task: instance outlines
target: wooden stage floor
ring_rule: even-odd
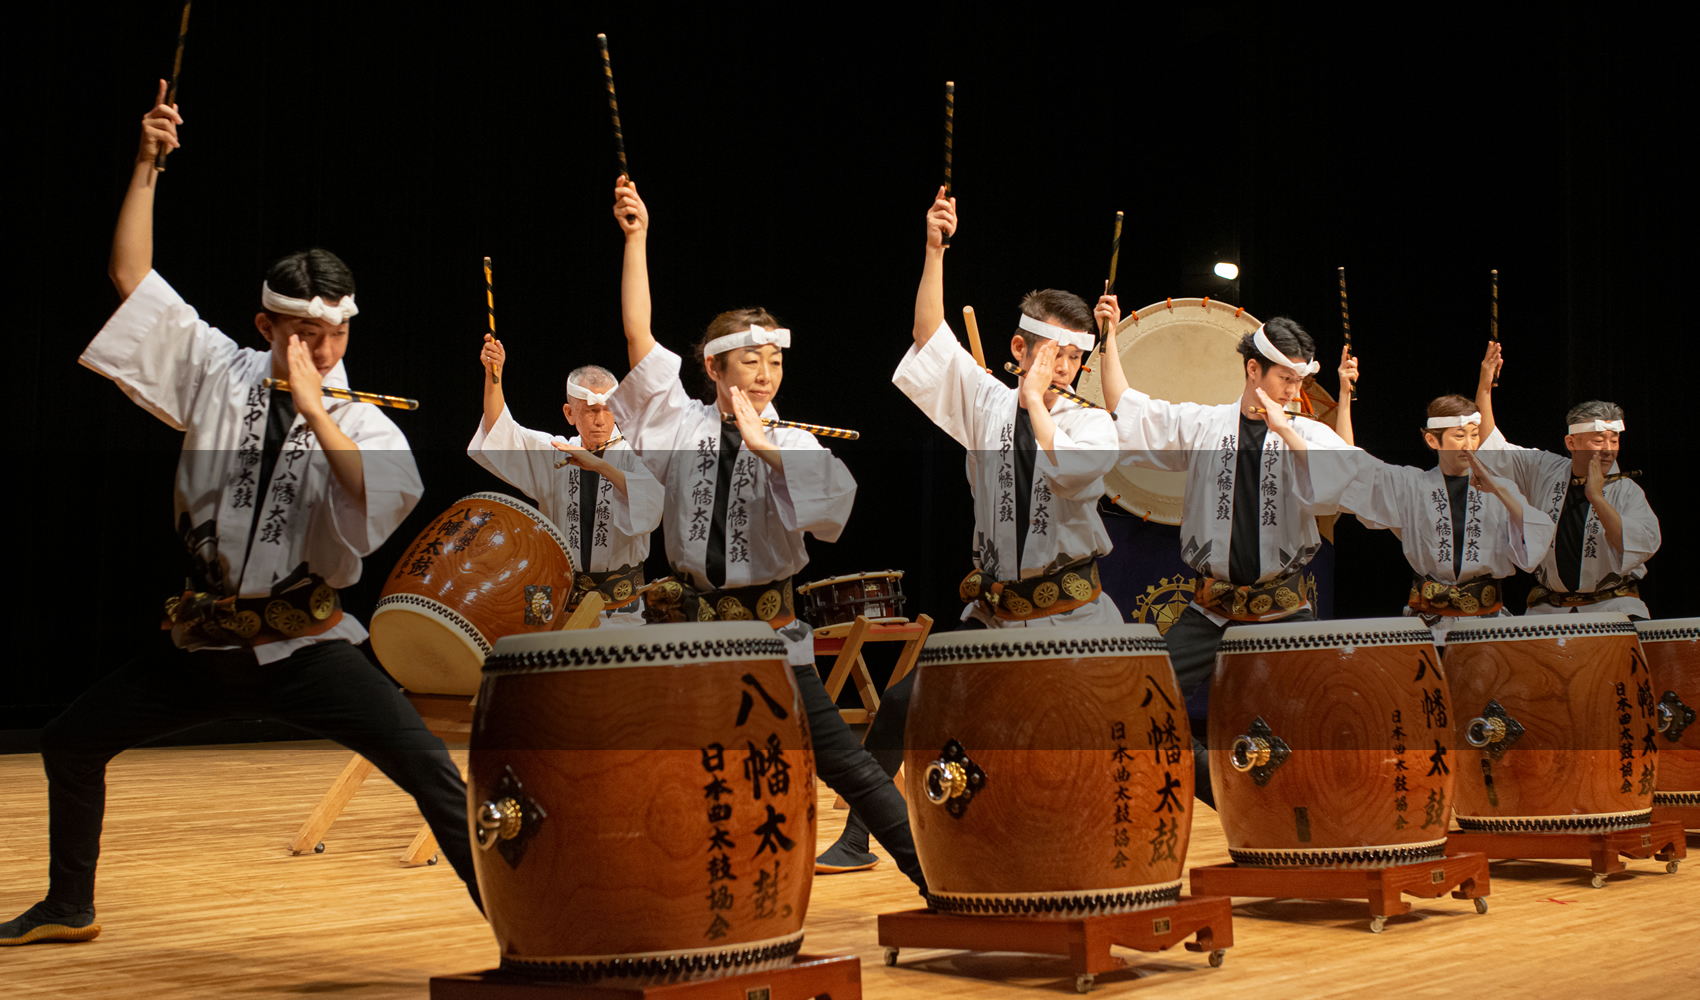
[[[408,869],[396,862],[420,822],[410,800],[380,775],[372,777],[328,835],[326,853],[293,858],[284,844],[350,756],[332,743],[305,742],[137,750],[122,755],[111,765],[98,901],[103,934],[96,942],[0,949],[0,994],[7,997],[174,998],[252,997],[425,998],[429,975],[491,968],[498,953],[486,926],[446,864]],[[1660,863],[1631,861],[1629,873],[1593,890],[1583,868],[1552,863],[1494,865],[1490,913],[1478,916],[1467,900],[1422,901],[1378,936],[1369,934],[1365,903],[1251,900],[1235,908],[1235,941],[1222,969],[1206,968],[1204,956],[1176,949],[1156,956],[1125,950],[1129,968],[1100,976],[1094,996],[1156,998],[1529,997],[1671,998],[1693,994],[1700,979],[1700,861],[1671,876]],[[906,950],[897,969],[883,966],[875,915],[919,904],[913,889],[887,860],[876,871],[817,878],[807,924],[805,951],[860,955],[867,998],[1075,996],[1072,977],[1060,958]],[[46,784],[37,755],[0,755],[0,795],[7,831],[0,845],[0,917],[7,920],[44,895],[47,871]],[[1191,864],[1227,861],[1220,823],[1202,807],[1192,835]],[[845,816],[821,787],[822,845],[837,835]]]

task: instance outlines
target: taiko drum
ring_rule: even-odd
[[[962,632],[931,636],[920,653],[905,733],[906,790],[911,825],[934,909],[968,915],[1018,914],[1063,917],[1122,912],[1174,903],[1192,827],[1193,775],[1186,712],[1163,640],[1153,625]]]
[[[1246,866],[1371,868],[1429,861],[1443,857],[1457,756],[1454,748],[1452,696],[1429,630],[1411,617],[1228,627],[1221,645],[1210,692],[1209,725],[1210,768],[1215,796],[1233,861]]]
[[[1453,723],[1470,762],[1461,768],[1455,814],[1459,827],[1468,832],[1605,832],[1645,825],[1649,818],[1658,762],[1656,694],[1632,624],[1623,614],[1566,614],[1460,620],[1447,635],[1447,666],[1456,701]]]
[[[496,641],[505,636],[558,629],[567,618],[558,611],[571,593],[574,567],[560,531],[538,510],[511,496],[490,492],[463,497],[421,531],[385,582],[370,623],[372,648],[387,672],[408,691],[424,694],[470,695],[478,689],[480,667]]]
[[[812,882],[815,847],[814,763],[803,706],[781,640],[761,623],[690,623],[621,630],[578,630],[503,638],[485,663],[471,738],[468,793],[479,889],[507,972],[542,979],[639,983],[759,970],[790,962],[800,946]]]
[[[1651,672],[1654,694],[1659,697],[1657,726],[1660,730],[1656,788],[1653,797],[1654,819],[1677,819],[1688,829],[1700,829],[1700,725],[1696,725],[1696,711],[1700,709],[1700,617],[1635,622],[1644,657]]]

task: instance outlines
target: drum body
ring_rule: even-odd
[[[1455,698],[1454,727],[1468,764],[1460,767],[1455,815],[1458,826],[1469,832],[1605,832],[1647,824],[1656,778],[1656,700],[1633,626],[1623,614],[1573,614],[1459,620],[1447,635],[1447,666]]]
[[[906,790],[911,825],[935,909],[977,915],[1010,914],[1064,917],[1128,911],[1170,904],[1176,901],[1193,818],[1193,771],[1186,713],[1165,645],[1153,625],[1071,629],[1050,628],[959,632],[931,636],[919,658],[905,734]]]
[[[1688,826],[1693,827],[1692,818],[1700,814],[1700,726],[1689,712],[1700,712],[1700,618],[1635,622],[1644,657],[1651,673],[1653,693],[1665,707],[1663,728],[1656,744],[1659,750],[1653,807],[1690,809]]]
[[[635,630],[578,630],[504,638],[485,663],[471,741],[468,792],[479,888],[507,971],[538,978],[637,982],[755,970],[789,962],[799,948],[812,883],[815,842],[814,767],[805,714],[782,643],[765,624],[749,622],[654,625]]]
[[[799,615],[816,628],[853,621],[860,614],[873,619],[902,617],[905,598],[902,588],[903,571],[880,571],[830,578],[799,585],[796,589],[799,602]]]
[[[472,695],[478,688],[481,666],[497,639],[510,635],[558,629],[567,617],[557,613],[572,591],[573,569],[567,546],[558,529],[541,512],[517,499],[500,493],[478,493],[460,499],[422,531],[386,580],[369,627],[373,650],[389,674],[407,690],[420,694]]]
[[[1228,627],[1220,648],[1210,694],[1209,733],[1210,768],[1217,805],[1234,862],[1247,866],[1374,868],[1443,858],[1457,756],[1451,724],[1452,700],[1429,629],[1411,617]]]

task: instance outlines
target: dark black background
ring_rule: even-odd
[[[947,308],[975,305],[994,347],[1025,290],[1054,285],[1092,297],[1103,278],[1112,212],[1127,211],[1118,287],[1128,308],[1173,295],[1235,296],[1257,316],[1293,315],[1317,336],[1329,388],[1340,339],[1334,267],[1347,265],[1363,381],[1358,442],[1388,459],[1427,465],[1414,429],[1432,395],[1471,390],[1488,326],[1488,269],[1501,269],[1501,332],[1509,359],[1496,409],[1517,442],[1561,449],[1565,407],[1581,397],[1617,399],[1629,410],[1624,467],[1640,468],[1666,537],[1644,592],[1658,617],[1694,613],[1678,582],[1700,543],[1683,513],[1692,337],[1681,294],[1689,284],[1691,106],[1673,27],[1613,11],[1417,7],[1290,10],[1262,4],[1028,5],[1019,16],[987,16],[985,5],[793,6],[772,14],[724,5],[421,5],[197,4],[181,86],[184,145],[159,183],[155,265],[209,321],[249,344],[263,265],[279,254],[317,244],[353,266],[362,307],[347,360],[353,386],[423,399],[421,411],[395,416],[417,452],[429,493],[345,598],[363,618],[402,545],[458,495],[498,485],[463,454],[479,414],[482,255],[495,258],[499,326],[510,354],[508,397],[521,421],[558,430],[564,372],[589,360],[625,372],[617,301],[622,240],[609,212],[615,168],[594,32],[610,33],[632,171],[655,215],[650,254],[658,337],[678,350],[719,310],[762,303],[797,331],[777,405],[789,417],[862,430],[862,441],[835,445],[861,483],[855,515],[837,545],[814,543],[806,579],[891,566],[907,569],[910,610],[954,617],[972,529],[961,453],[888,383],[908,338],[927,207],[940,170],[942,81],[957,81],[956,184],[963,224],[947,265]],[[12,644],[0,729],[36,727],[93,680],[159,637],[158,606],[182,576],[169,510],[177,435],[74,360],[118,302],[104,274],[111,232],[154,79],[169,72],[179,4],[152,0],[102,10],[64,5],[19,30],[29,59],[8,103],[14,246],[13,341]],[[1395,539],[1347,521],[1339,528],[1339,615],[1395,614],[1409,579]],[[1208,274],[1212,261],[1233,258],[1244,267],[1238,292]]]

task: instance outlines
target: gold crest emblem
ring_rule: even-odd
[[[1076,573],[1068,572],[1062,579],[1061,583],[1063,591],[1072,599],[1080,601],[1086,601],[1091,599],[1092,585]]]
[[[615,601],[619,602],[624,601],[631,597],[634,588],[633,587],[631,581],[622,579],[615,585],[612,595]]]
[[[735,598],[730,596],[720,598],[715,606],[714,610],[719,619],[725,621],[737,621],[748,620],[752,617],[750,611]]]
[[[321,583],[314,588],[309,600],[309,605],[312,617],[317,620],[322,621],[328,619],[336,609],[336,590],[327,584]]]
[[[1267,594],[1260,594],[1250,600],[1249,605],[1250,613],[1260,615],[1267,613],[1273,607],[1274,603],[1273,599]]]
[[[288,637],[293,638],[303,634],[310,625],[310,619],[306,613],[295,608],[285,601],[280,599],[269,602],[265,609],[265,624]]]
[[[1282,608],[1289,611],[1298,608],[1302,602],[1297,594],[1288,587],[1282,586],[1275,593],[1275,602]]]
[[[768,590],[763,593],[757,601],[756,610],[756,617],[763,621],[769,621],[779,614],[782,604],[781,596],[777,590]]]
[[[1057,602],[1059,595],[1059,589],[1057,585],[1048,581],[1041,583],[1034,588],[1032,598],[1032,603],[1041,609],[1048,608]]]
[[[1006,592],[1003,597],[1003,608],[1011,615],[1017,618],[1025,618],[1033,613],[1033,606],[1027,600],[1012,592]]]

